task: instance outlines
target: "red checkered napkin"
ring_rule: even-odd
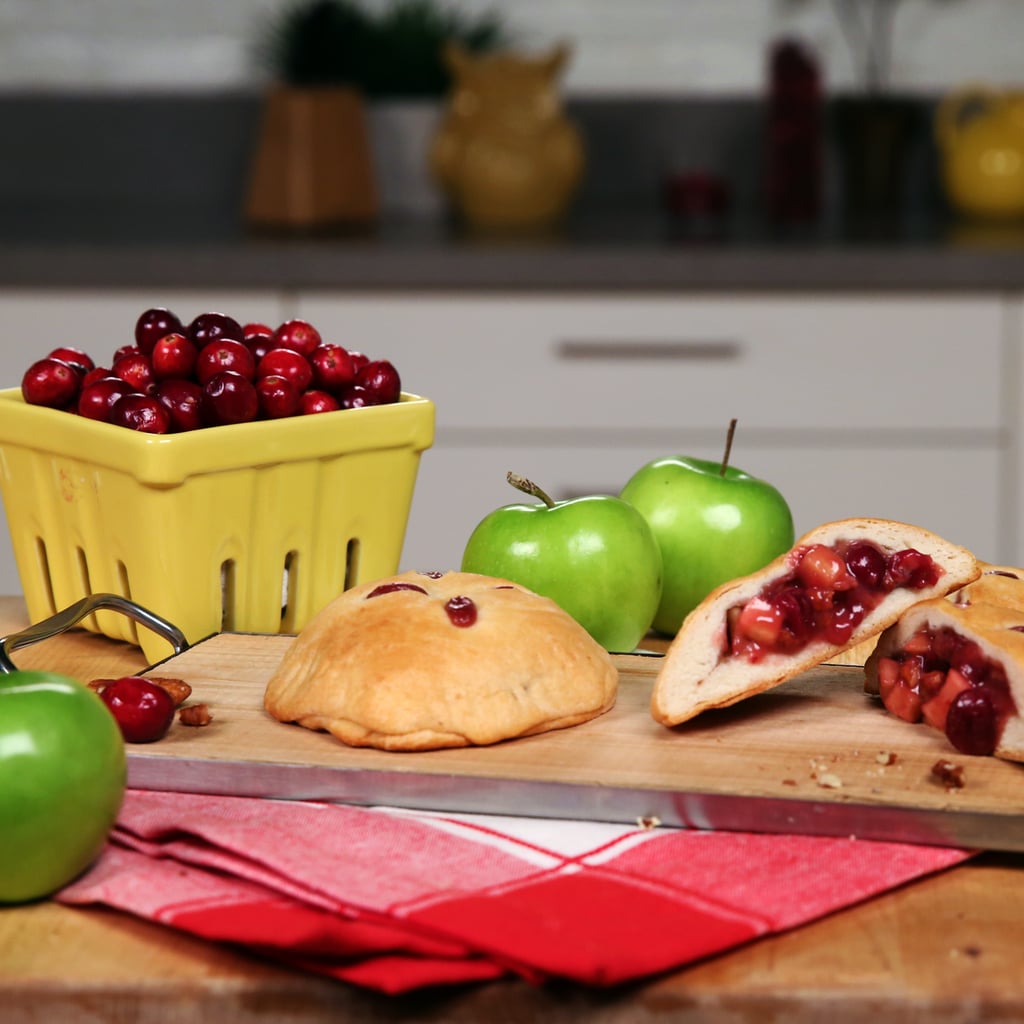
[[[374,989],[394,994],[424,986],[486,980],[512,973],[537,982],[554,976],[601,987],[658,973],[814,919],[966,859],[968,851],[843,839],[641,828],[575,821],[437,814],[314,803],[129,790],[110,844],[92,870],[56,896],[67,904],[101,903],[213,940],[240,945],[258,954]]]

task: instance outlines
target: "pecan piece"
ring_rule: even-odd
[[[170,695],[176,707],[180,705],[191,695],[192,691],[190,684],[178,678],[151,676],[145,676],[149,681],[165,690]]]
[[[180,708],[178,714],[179,720],[182,725],[196,727],[200,727],[208,725],[212,720],[212,715],[209,710],[208,705],[203,703]]]

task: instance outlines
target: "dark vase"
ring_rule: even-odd
[[[848,226],[872,228],[897,224],[906,208],[909,183],[908,176],[919,127],[919,107],[913,100],[889,96],[840,97],[833,102],[832,116],[839,164],[842,212]]]

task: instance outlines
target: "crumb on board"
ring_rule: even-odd
[[[810,762],[810,775],[813,781],[815,781],[819,787],[833,789],[837,789],[842,788],[843,784],[842,779],[834,772],[830,770],[828,762],[823,760],[812,760]],[[836,758],[830,759],[834,762]]]
[[[890,766],[897,763],[898,759],[898,755],[892,751],[879,751],[875,757],[876,762],[884,766]]]
[[[931,766],[931,778],[945,787],[947,791],[964,788],[966,782],[963,766],[945,759],[940,759]]]

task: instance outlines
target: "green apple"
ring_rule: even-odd
[[[533,483],[511,473],[506,477],[516,488],[541,500],[542,504],[513,504],[497,509],[485,517],[472,532],[463,555],[461,570],[509,579],[551,599],[576,620],[608,651],[631,652],[649,629],[661,595],[662,570],[660,548],[644,517],[630,504],[612,495],[593,495],[555,502]]]
[[[664,571],[662,597],[652,625],[657,632],[671,636],[676,634],[684,619],[717,585],[758,570],[794,544],[794,528],[791,510],[781,493],[771,484],[727,464],[736,421],[732,421],[724,459],[719,462],[684,456],[661,457],[640,468],[629,480],[619,495],[639,510],[647,520],[661,548]]]
[[[18,671],[0,676],[0,903],[20,903],[48,896],[75,878],[96,859],[120,808],[126,785],[125,745],[115,718],[95,693],[82,684],[64,675],[35,671]]]

